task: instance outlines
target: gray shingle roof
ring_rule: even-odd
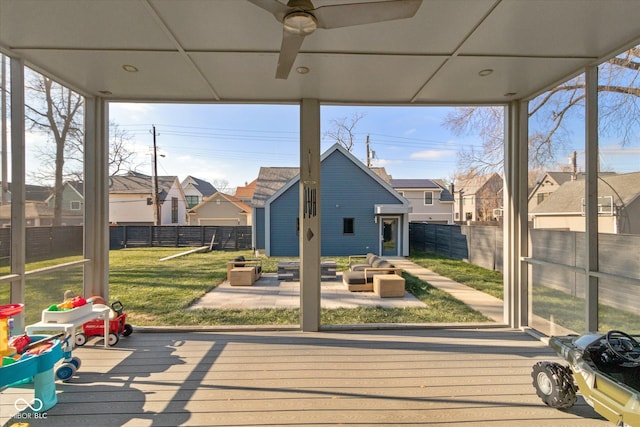
[[[153,189],[152,178],[153,177],[136,172],[131,171],[124,175],[113,176],[109,178],[109,193],[140,193],[151,194]],[[160,194],[167,194],[177,178],[176,176],[158,176],[158,189]]]
[[[443,180],[435,179],[392,179],[391,184],[394,189],[400,191],[404,189],[412,189],[417,190],[421,189],[430,190],[441,190],[440,199],[441,203],[445,201],[450,202],[454,201],[454,198],[450,191],[447,187]]]
[[[439,189],[440,186],[430,179],[392,179],[391,184],[394,189]]]
[[[574,181],[568,181],[563,184],[545,200],[531,210],[530,214],[561,213],[573,213],[582,211],[582,201],[585,195],[585,179]],[[608,174],[600,175],[598,181],[598,197],[611,196],[615,205],[620,206],[627,205],[637,198],[640,194],[640,172],[635,172],[624,174]]]
[[[183,182],[185,182],[189,179],[193,180],[199,192],[205,197],[210,196],[214,194],[218,191],[212,184],[204,180],[197,178],[193,176],[187,176]]]
[[[263,207],[267,199],[268,199],[279,190],[288,182],[299,174],[299,168],[291,167],[261,167],[259,173],[252,201],[252,205],[255,207]]]

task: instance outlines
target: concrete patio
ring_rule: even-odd
[[[223,282],[192,305],[191,309],[211,308],[226,309],[259,308],[300,308],[300,282],[288,281],[278,281],[276,273],[266,273],[251,286],[231,286],[228,281]],[[343,283],[339,273],[335,280],[321,281],[321,308],[354,308],[363,306],[370,307],[425,307],[423,303],[406,291],[404,298],[380,298],[372,292],[350,292]]]

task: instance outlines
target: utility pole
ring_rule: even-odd
[[[371,162],[376,156],[374,151],[370,149],[370,140],[369,135],[367,135],[366,142],[366,156],[367,156],[366,160],[366,164],[368,168],[371,168]]]
[[[154,217],[154,225],[161,225],[161,221],[160,206],[158,195],[159,190],[158,179],[157,164],[157,160],[156,129],[154,124],[152,128],[153,142],[153,166],[152,189],[152,197]]]

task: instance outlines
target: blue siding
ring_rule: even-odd
[[[271,246],[270,256],[298,256],[299,252],[299,238],[296,232],[296,222],[299,215],[299,185],[297,184],[290,187],[271,204],[270,218]]]
[[[321,198],[322,220],[321,226],[322,240],[321,252],[323,256],[343,256],[371,252],[378,253],[378,225],[374,221],[374,204],[402,204],[397,198],[383,187],[373,178],[338,151],[335,151],[321,163]],[[299,211],[299,187],[296,183],[271,204],[271,256],[299,256],[299,239],[296,233],[296,221]],[[354,218],[354,235],[343,235],[343,218]]]
[[[256,234],[256,249],[265,249],[265,208],[255,208],[255,216],[252,220],[254,225],[254,229]]]

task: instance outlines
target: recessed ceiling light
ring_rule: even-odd
[[[309,68],[305,66],[300,66],[296,68],[296,72],[300,74],[306,74],[310,72],[310,68]]]
[[[483,77],[488,76],[493,73],[494,70],[492,69],[484,69],[478,72],[479,77],[480,76]]]
[[[126,64],[122,66],[122,67],[125,71],[134,73],[139,71],[139,69],[133,65],[127,64]]]

